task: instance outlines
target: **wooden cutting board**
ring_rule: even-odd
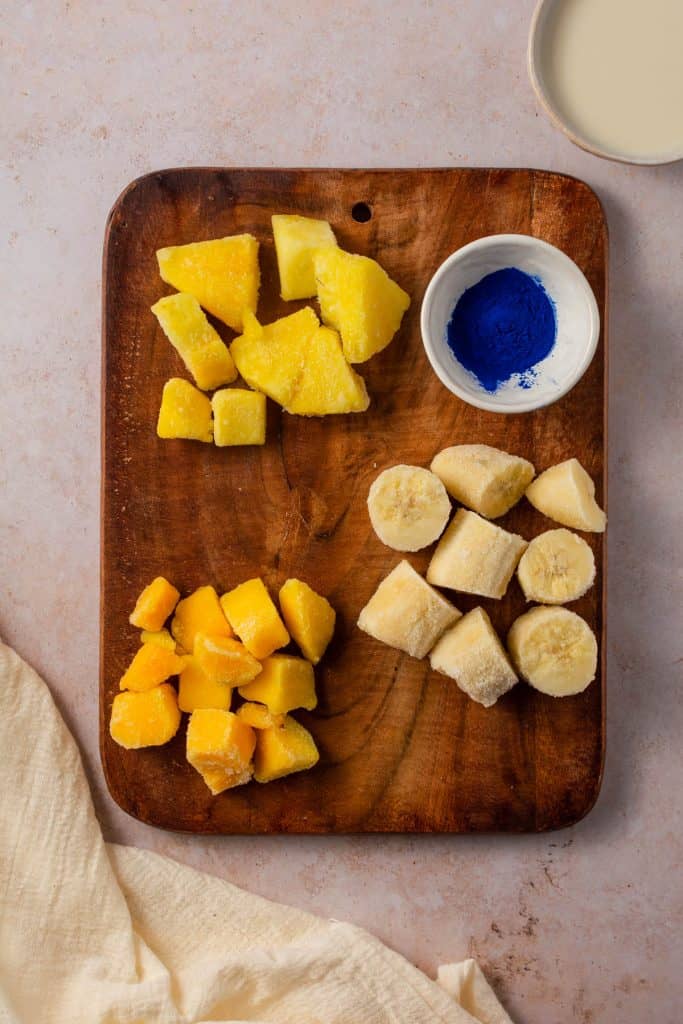
[[[580,696],[554,700],[521,683],[489,710],[470,700],[452,682],[420,662],[377,642],[355,628],[356,615],[401,556],[380,544],[369,525],[365,496],[377,473],[398,462],[428,465],[435,452],[450,444],[482,442],[529,458],[539,470],[576,455],[597,483],[597,499],[604,501],[605,447],[605,349],[607,230],[600,203],[587,184],[562,175],[533,170],[271,170],[185,169],[154,173],[133,182],[116,203],[108,222],[104,255],[104,288],[100,714],[101,753],[107,784],[116,803],[140,820],[167,829],[212,833],[317,833],[535,831],[570,825],[588,812],[600,791],[605,728],[604,541],[598,534],[587,537],[597,556],[596,586],[571,607],[588,620],[601,641],[598,679]],[[261,241],[262,293],[258,316],[266,322],[301,306],[280,301],[270,219],[272,212],[292,212],[329,219],[343,248],[375,257],[412,296],[412,305],[393,344],[361,367],[372,401],[366,414],[310,419],[287,415],[269,401],[267,445],[226,450],[194,442],[157,440],[155,427],[163,383],[172,375],[188,376],[148,308],[170,290],[158,277],[155,249],[249,230]],[[139,641],[127,618],[141,588],[157,575],[165,575],[184,593],[209,582],[221,592],[260,574],[274,593],[289,576],[301,577],[330,599],[339,614],[335,638],[317,671],[319,705],[315,713],[297,713],[318,742],[322,758],[316,769],[266,785],[250,784],[214,798],[184,758],[185,724],[168,746],[125,752],[108,737],[109,710],[121,676]],[[604,328],[596,357],[582,381],[560,402],[536,413],[508,416],[473,409],[446,391],[432,372],[422,349],[419,327],[420,301],[433,270],[455,249],[483,235],[502,232],[533,234],[563,249],[582,268],[596,294]],[[501,602],[451,594],[462,612],[482,603],[502,637],[526,604],[515,580]],[[553,525],[523,500],[501,523],[529,538]],[[428,551],[409,557],[418,571],[427,569]]]

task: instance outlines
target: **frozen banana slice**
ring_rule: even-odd
[[[435,474],[421,467],[405,465],[397,465],[381,472],[370,487],[367,502],[370,519],[375,533],[384,544],[398,551],[417,551],[429,545],[441,535],[450,517],[451,505],[443,483]]]
[[[437,454],[432,461],[430,468],[443,482],[447,490],[457,501],[489,519],[500,517],[518,502],[535,475],[534,466],[527,460],[487,445],[473,444],[449,447]]]
[[[427,571],[427,579],[429,583],[486,597],[502,598],[527,543],[522,537],[504,530],[471,511],[459,509],[438,544]]]
[[[434,645],[442,633],[460,617],[461,613],[435,590],[404,560],[399,563],[379,585],[374,594],[360,613],[358,621],[359,628],[384,643],[418,658],[424,657]]]
[[[579,616],[564,607],[535,607],[521,616],[513,624],[508,634],[507,643],[512,660],[520,675],[536,689],[548,695],[559,697],[577,694],[584,690],[596,676],[598,647],[595,635],[586,622]]]
[[[595,500],[595,486],[593,481],[577,459],[572,458],[547,469],[530,484],[525,493],[527,498],[534,507],[543,514],[565,526],[588,532],[604,532],[606,525],[606,516]]]
[[[471,698],[486,707],[492,706],[501,696],[512,688],[518,680],[517,676],[511,665],[506,652],[485,611],[478,606],[465,615],[444,633],[430,653],[430,662],[433,669],[455,680],[458,686]]]
[[[557,605],[577,600],[590,589],[595,579],[595,559],[590,546],[578,535],[566,529],[557,529],[544,532],[533,539],[522,556],[517,568],[517,577],[527,600],[544,604]]]

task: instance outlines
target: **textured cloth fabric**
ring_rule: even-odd
[[[272,1024],[471,1024],[512,1024],[473,960],[443,967],[438,985],[363,930],[271,902],[148,851],[105,844],[94,812],[79,753],[43,681],[9,647],[0,644],[0,1017],[1,1024],[193,1024],[248,1021]]]

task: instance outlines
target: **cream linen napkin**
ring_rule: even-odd
[[[440,968],[440,986],[361,929],[273,903],[150,852],[105,844],[95,816],[79,753],[44,683],[9,647],[0,644],[0,1021],[5,1024],[189,1024],[251,1021],[273,1024],[473,1024],[512,1024],[473,960]]]

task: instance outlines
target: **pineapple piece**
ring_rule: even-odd
[[[257,240],[251,234],[242,234],[218,239],[163,248],[156,252],[161,277],[167,283],[182,292],[187,292],[196,298],[202,307],[235,330],[242,331],[244,311],[256,312],[260,281]]]
[[[237,708],[236,715],[253,728],[258,730],[283,725],[285,720],[285,714],[272,714],[264,704],[248,702],[241,705]]]
[[[330,247],[317,250],[313,258],[322,320],[340,332],[345,357],[349,363],[364,362],[388,345],[399,328],[403,315],[410,303],[410,297],[386,273],[376,261],[364,256],[346,253],[340,249]]]
[[[260,783],[266,783],[290,774],[313,767],[319,761],[319,754],[314,739],[308,731],[292,717],[287,715],[282,726],[274,726],[256,732],[256,749],[254,757],[254,779]]]
[[[233,341],[230,351],[240,374],[251,387],[262,392],[283,406],[287,406],[292,400],[303,370],[309,340],[321,325],[312,307],[306,307],[263,327],[252,317],[246,320],[245,333]]]
[[[260,577],[246,581],[222,596],[220,602],[223,611],[232,628],[250,653],[257,659],[262,660],[289,643],[290,637],[264,584]]]
[[[179,674],[185,665],[184,658],[180,657],[174,652],[155,644],[142,644],[136,653],[131,663],[121,679],[119,685],[121,690],[131,690],[140,692],[150,690],[174,675]]]
[[[212,586],[202,586],[178,603],[171,625],[171,631],[181,649],[188,653],[193,653],[196,633],[203,632],[214,636],[233,637],[233,632],[223,613],[216,591]]]
[[[153,631],[143,630],[140,635],[140,640],[141,644],[152,644],[163,648],[169,651],[176,652],[176,643],[169,630],[164,628],[157,631]]]
[[[222,682],[218,682],[208,676],[202,669],[194,656],[188,656],[179,677],[178,704],[182,712],[190,712],[202,708],[229,710],[232,697],[232,687]]]
[[[350,367],[345,358],[338,334],[330,328],[320,327],[309,340],[305,355],[303,372],[292,397],[284,407],[289,413],[308,416],[362,412],[368,408],[370,401],[363,378]]]
[[[264,394],[256,391],[235,388],[217,391],[212,398],[212,406],[214,418],[214,440],[217,446],[251,445],[264,445],[266,435],[266,399]]]
[[[211,443],[213,439],[213,429],[211,415],[211,403],[208,397],[185,380],[180,378],[172,378],[164,385],[161,405],[157,425],[157,435],[163,439],[181,438]]]
[[[251,761],[256,742],[254,730],[234,714],[226,710],[214,709],[196,709],[191,715],[187,728],[186,751],[187,760],[203,776],[204,780],[214,794],[250,781],[252,774]]]
[[[116,743],[127,749],[138,749],[143,747],[164,745],[177,733],[181,718],[175,691],[171,685],[165,683],[145,692],[130,692],[120,693],[115,696],[112,707],[110,723],[110,734]]]
[[[166,620],[173,611],[180,597],[180,592],[164,578],[159,576],[143,589],[136,602],[135,607],[129,618],[130,624],[143,630],[155,632],[161,630]]]
[[[315,665],[319,662],[331,639],[334,631],[336,614],[327,599],[318,594],[306,583],[297,579],[288,579],[280,590],[279,595],[280,608],[288,631],[307,659]]]
[[[261,663],[237,640],[220,636],[213,636],[198,631],[194,644],[194,654],[196,662],[203,672],[213,681],[231,686],[251,682],[261,671]]]
[[[317,705],[313,668],[311,664],[304,659],[287,655],[275,654],[264,659],[261,672],[254,681],[239,687],[239,693],[246,701],[258,701],[264,704],[272,714],[282,714],[297,708],[314,709]]]
[[[271,219],[279,272],[281,298],[287,301],[312,297],[316,295],[316,285],[313,254],[316,249],[332,246],[336,247],[336,239],[328,221],[295,215],[274,214]]]
[[[161,298],[151,309],[168,339],[179,355],[200,389],[211,390],[236,380],[237,372],[229,349],[209,322],[194,296],[184,292]]]

